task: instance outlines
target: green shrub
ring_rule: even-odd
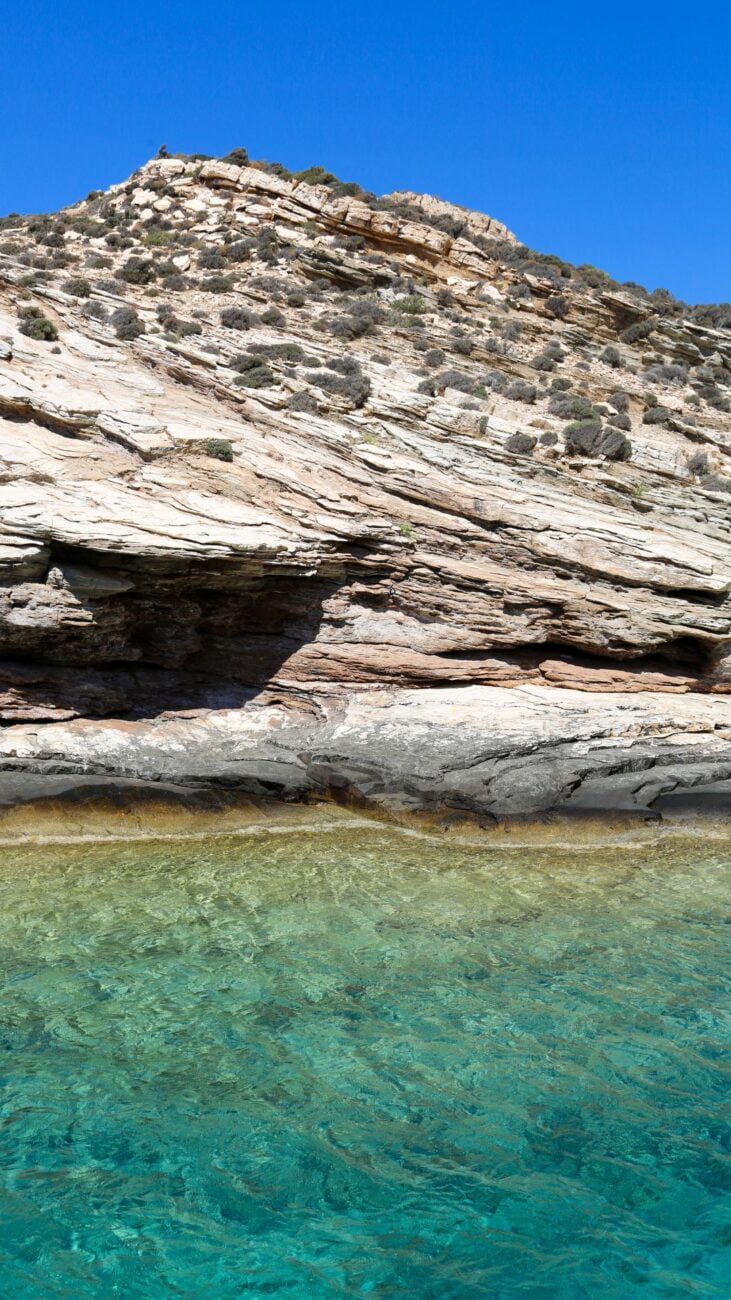
[[[705,490],[713,492],[722,492],[727,493],[731,492],[731,478],[719,475],[714,473],[710,473],[702,476],[700,480],[701,487]]]
[[[511,400],[516,400],[530,404],[534,403],[537,395],[537,391],[534,385],[519,379],[510,384],[505,393],[506,397]]]
[[[333,182],[337,182],[338,178],[333,174],[320,165],[314,165],[295,174],[296,179],[302,182],[313,186],[318,185],[328,185]]]
[[[180,273],[175,270],[169,273],[161,268],[161,274],[165,275],[164,287],[165,291],[180,292],[192,286],[190,281]]]
[[[609,395],[607,399],[608,402],[616,411],[624,413],[629,409],[629,399],[626,393],[619,390]]]
[[[221,250],[222,254],[230,261],[237,262],[243,262],[249,259],[253,250],[256,246],[255,240],[251,238],[245,238],[223,246]]]
[[[205,278],[199,282],[199,288],[204,291],[214,293],[224,293],[230,291],[233,287],[235,283],[235,278],[231,276],[214,275]]]
[[[569,308],[569,301],[562,295],[551,295],[546,302],[546,307],[550,314],[556,318],[561,319],[567,315]]]
[[[285,360],[292,362],[302,361],[308,364],[313,364],[314,358],[308,357],[301,345],[295,342],[284,342],[271,344],[257,344],[254,350],[260,356]]]
[[[174,309],[170,303],[159,303],[156,308],[156,317],[159,323],[167,325],[171,329],[174,322],[177,325]]]
[[[117,338],[126,341],[131,341],[145,333],[145,327],[135,311],[131,307],[124,306],[115,310],[110,317],[110,322],[115,331]]]
[[[357,298],[349,303],[348,311],[350,316],[360,320],[366,321],[373,325],[377,325],[384,322],[387,318],[386,313],[379,302],[371,298]]]
[[[440,348],[434,348],[427,350],[424,356],[424,363],[432,368],[443,364],[445,358],[445,354]]]
[[[26,307],[20,311],[20,332],[26,336],[38,341],[52,342],[58,340],[58,332],[55,325],[36,307]]]
[[[567,451],[583,455],[592,455],[596,453],[602,433],[602,427],[601,420],[597,417],[590,417],[577,420],[566,426],[564,430],[564,438]]]
[[[73,277],[63,283],[62,287],[65,292],[70,295],[79,298],[86,298],[90,297],[92,291],[92,287],[89,281],[82,277]]]
[[[614,427],[627,432],[631,431],[631,421],[629,416],[621,412],[611,412],[608,417],[608,423]]]
[[[566,355],[558,340],[554,339],[550,339],[544,346],[542,353],[547,357],[556,362],[564,360]]]
[[[254,313],[247,309],[236,307],[230,307],[223,310],[220,315],[221,324],[225,327],[242,331],[247,330],[258,323],[258,318]]]
[[[447,369],[422,381],[418,386],[418,391],[434,396],[448,388],[467,393],[472,395],[475,385],[473,379],[456,369]]]
[[[56,228],[50,230],[45,234],[40,237],[38,241],[48,247],[55,248],[63,248],[65,240],[65,235],[62,229]]]
[[[475,340],[461,334],[453,339],[452,347],[455,352],[461,355],[470,356],[474,350],[475,344]]]
[[[165,247],[175,243],[176,241],[174,232],[155,225],[144,234],[144,243],[149,246],[154,247]]]
[[[486,373],[484,382],[486,387],[498,394],[504,394],[508,386],[508,380],[506,376],[503,372],[496,370],[491,370]]]
[[[105,237],[105,241],[111,249],[127,249],[133,246],[134,241],[129,235],[112,232]]]
[[[192,335],[199,335],[203,332],[199,322],[182,320],[176,317],[174,309],[170,303],[160,303],[156,309],[156,317],[159,323],[164,326],[168,338],[172,340]]]
[[[234,458],[233,448],[231,442],[222,438],[209,438],[205,444],[205,453],[209,456],[216,459],[227,462],[232,462]]]
[[[262,229],[257,236],[256,243],[256,249],[258,258],[262,261],[270,265],[276,265],[279,259],[280,247],[280,242],[276,230],[270,226]]]
[[[512,342],[516,341],[522,335],[522,325],[516,321],[509,321],[499,326],[499,332],[504,340]]]
[[[391,305],[392,309],[397,312],[407,315],[419,315],[423,313],[427,310],[427,304],[425,300],[421,295],[415,294],[410,294],[393,299]]]
[[[635,322],[623,330],[620,334],[620,339],[627,344],[632,344],[648,337],[652,332],[655,327],[656,321],[649,320],[639,322]]]
[[[225,267],[226,263],[226,259],[222,256],[221,252],[215,249],[205,249],[198,255],[197,264],[199,268],[207,270],[219,270]]]
[[[731,303],[726,302],[717,304],[698,304],[690,309],[690,319],[696,323],[718,329],[731,329]]]
[[[240,166],[245,167],[249,165],[249,157],[247,151],[242,147],[236,147],[221,159],[223,162]]]
[[[275,375],[266,363],[265,358],[254,354],[248,355],[243,354],[233,359],[231,363],[231,367],[241,372],[234,382],[238,385],[256,389],[274,386],[278,382]]]
[[[658,364],[647,369],[643,374],[643,378],[655,382],[668,382],[672,383],[685,384],[688,378],[688,371],[686,366],[682,364]]]
[[[339,234],[334,237],[334,244],[338,247],[350,252],[361,252],[365,251],[367,246],[365,240],[362,236]],[[312,222],[311,226],[308,230],[308,233],[317,234],[318,230],[317,222]],[[305,228],[308,228],[308,223],[305,223]]]
[[[311,413],[318,413],[318,406],[314,396],[306,390],[300,390],[291,395],[287,402],[288,409],[298,412]]]
[[[697,396],[701,398],[716,409],[727,412],[729,409],[729,401],[723,395],[718,388],[716,384],[700,383],[702,384],[694,384]]]
[[[117,274],[128,284],[146,285],[152,282],[156,275],[154,263],[135,256],[129,258]]]
[[[647,408],[642,415],[642,420],[643,424],[654,425],[665,425],[672,416],[672,411],[661,405],[654,405]]]
[[[704,452],[698,451],[687,457],[687,465],[690,472],[696,475],[704,475],[708,473],[709,469],[708,455]]]
[[[261,318],[262,323],[274,327],[280,327],[285,325],[286,321],[283,313],[273,306],[270,306],[262,313]]]
[[[598,414],[595,408],[588,398],[581,395],[560,392],[553,394],[549,400],[548,411],[552,414],[564,419],[579,420],[596,419]]]
[[[513,453],[524,455],[532,454],[537,442],[536,437],[521,432],[517,432],[508,437],[504,445],[506,449]]]
[[[620,430],[602,427],[599,419],[586,419],[569,424],[564,430],[564,440],[566,451],[572,455],[599,457],[616,461],[628,461],[631,454],[631,443]]]
[[[345,397],[356,408],[362,407],[370,394],[371,386],[369,381],[354,358],[340,358],[328,363],[328,368],[307,375],[307,380],[326,392]]]
[[[544,372],[549,372],[555,370],[555,360],[544,352],[536,355],[531,363],[535,369]]]
[[[327,323],[330,333],[335,337],[350,341],[373,333],[373,326],[370,320],[348,315],[340,317],[331,318]]]
[[[96,300],[90,300],[84,303],[82,314],[86,317],[100,321],[106,321],[108,313],[104,304]]]

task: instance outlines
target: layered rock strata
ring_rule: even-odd
[[[403,194],[375,202],[250,166],[175,158],[154,160],[128,181],[50,218],[6,218],[0,245],[0,798],[142,780],[197,793],[206,787],[294,797],[329,792],[385,806],[466,808],[488,816],[616,808],[665,812],[691,799],[723,807],[731,782],[731,414],[731,331],[701,323],[627,288],[521,261],[518,243],[501,223],[425,196]]]

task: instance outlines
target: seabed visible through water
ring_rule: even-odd
[[[728,911],[731,841],[700,834],[642,841],[620,830],[613,841],[509,845],[507,836],[471,839],[398,828],[332,809],[284,811],[277,824],[264,814],[213,837],[211,823],[178,840],[171,826],[109,821],[105,842],[67,818],[60,843],[50,818],[39,823],[35,843],[5,837],[0,885],[0,962],[2,969],[0,1159],[0,1292],[16,1300],[58,1297],[451,1297],[723,1297],[731,1294],[731,1239],[728,1232],[729,1141],[722,1111],[728,1094]]]

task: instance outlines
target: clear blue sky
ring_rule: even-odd
[[[532,247],[600,266],[617,277],[668,288],[690,301],[731,300],[731,5],[711,0],[695,5],[618,0],[605,4],[455,0],[451,3],[311,0],[250,3],[246,0],[27,0],[3,6],[0,93],[0,212],[51,210],[124,177],[166,143],[170,150],[221,154],[238,145],[296,169],[317,162],[380,193],[397,187],[428,191],[498,216]]]

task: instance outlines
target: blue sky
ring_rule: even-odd
[[[423,190],[483,210],[505,221],[526,243],[576,262],[592,262],[619,278],[667,288],[690,301],[731,300],[731,6],[710,0],[702,6],[618,0],[611,4],[474,2],[332,3],[328,0],[270,5],[240,1],[93,0],[30,0],[4,7],[0,93],[0,212],[51,210],[126,176],[165,142],[171,150],[221,154],[238,145],[297,169],[317,162],[380,193],[399,187]]]

